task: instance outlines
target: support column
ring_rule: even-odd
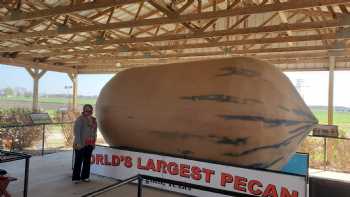
[[[331,125],[333,124],[333,120],[334,104],[333,98],[334,96],[334,70],[336,65],[336,61],[335,56],[330,56],[329,59],[329,82],[328,107],[328,124]]]
[[[39,110],[38,104],[39,94],[39,81],[42,76],[46,73],[46,70],[40,70],[36,68],[26,68],[26,69],[31,76],[32,76],[33,80],[33,91],[32,108],[32,112],[38,112]]]
[[[72,82],[72,87],[73,85],[72,92],[72,110],[75,112],[77,109],[77,92],[78,78],[77,80],[78,76],[78,75],[73,73],[69,73],[68,75]]]

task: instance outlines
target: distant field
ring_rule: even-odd
[[[334,124],[343,124],[345,123],[350,124],[350,112],[334,112]],[[327,124],[328,120],[328,112],[326,111],[316,110],[312,110],[312,111],[318,119],[320,123],[325,124]]]
[[[340,136],[350,136],[350,112],[336,112],[335,110],[333,119],[334,121],[333,125],[334,124],[339,126],[339,132]],[[318,119],[320,124],[327,124],[328,122],[328,112],[324,110],[316,110],[312,109],[312,111],[315,115],[317,119]]]
[[[40,99],[39,97],[39,102],[42,103],[51,103],[62,104],[66,104],[69,102],[71,102],[70,99],[66,98],[45,98],[41,97]],[[0,100],[9,101],[28,101],[28,102],[32,101],[32,98],[30,97],[0,97]],[[96,99],[78,98],[78,104],[90,104],[94,105],[96,103]]]

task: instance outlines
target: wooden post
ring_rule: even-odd
[[[39,88],[39,79],[37,77],[33,77],[33,89],[32,104],[32,112],[37,112],[39,108],[38,106]]]
[[[77,91],[78,79],[77,81],[78,75],[74,73],[69,73],[68,75],[71,80],[73,85],[72,92],[72,108],[74,112],[77,110]]]
[[[328,102],[328,125],[332,125],[333,123],[334,101],[333,103],[334,91],[334,70],[336,65],[336,61],[335,56],[329,56],[329,83]],[[328,138],[324,137],[324,170],[328,169],[327,168],[328,162],[328,154],[327,143],[327,139]]]
[[[336,65],[336,63],[335,56],[330,56],[329,59],[329,82],[328,107],[328,124],[331,125],[333,124],[333,118],[334,104],[333,100],[334,94],[334,69]]]
[[[42,76],[46,73],[46,70],[40,70],[36,68],[32,69],[30,68],[26,68],[26,69],[31,76],[32,76],[33,80],[33,91],[32,108],[32,112],[38,112],[39,110],[38,102],[39,96],[39,81]]]

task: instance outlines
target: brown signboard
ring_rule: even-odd
[[[47,124],[52,123],[52,122],[51,118],[50,118],[48,113],[32,113],[30,116],[33,124]]]
[[[338,137],[338,126],[336,125],[323,125],[322,124],[315,126],[313,129],[313,136],[328,137]]]

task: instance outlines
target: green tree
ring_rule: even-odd
[[[8,87],[4,89],[4,93],[6,97],[11,96],[15,95],[14,94],[13,88],[12,90],[10,87]]]

